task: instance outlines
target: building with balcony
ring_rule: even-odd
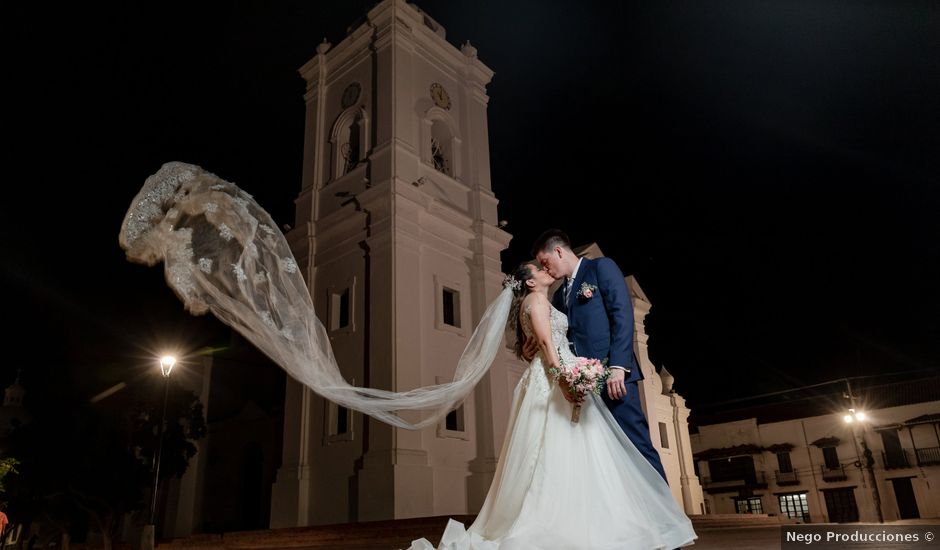
[[[780,514],[804,522],[877,522],[879,515],[874,502],[880,499],[882,519],[940,518],[940,492],[934,490],[940,483],[940,376],[902,382],[865,384],[853,381],[854,390],[846,384],[834,384],[830,390],[791,397],[787,401],[761,402],[733,410],[728,408],[694,417],[691,439],[695,467],[705,493],[706,513],[751,513]],[[865,420],[846,422],[851,396]],[[875,478],[875,488],[868,480]]]

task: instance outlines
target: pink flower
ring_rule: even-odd
[[[584,282],[579,289],[578,296],[583,299],[588,300],[592,298],[594,292],[598,289],[595,285]]]
[[[564,380],[570,387],[571,395],[577,403],[583,403],[588,393],[599,395],[603,387],[603,383],[606,378],[606,373],[602,362],[597,359],[582,357],[575,357],[569,364],[562,363],[558,369],[553,369],[552,376],[559,380]],[[573,422],[577,422],[577,418],[573,418]]]

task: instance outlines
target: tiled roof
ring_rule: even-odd
[[[904,421],[903,425],[911,425],[933,423],[940,423],[940,413],[929,414],[923,415]]]
[[[752,444],[743,444],[730,447],[722,448],[712,448],[697,452],[693,455],[696,460],[705,460],[722,458],[754,454],[759,454],[763,451],[762,447]]]

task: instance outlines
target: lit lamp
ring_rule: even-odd
[[[160,362],[161,371],[164,377],[168,378],[176,362],[176,357],[167,355],[167,356],[161,357]]]
[[[866,420],[867,416],[864,412],[853,409],[849,409],[849,414],[846,414],[843,418],[846,423],[851,424],[856,421],[862,422]]]
[[[161,373],[164,379],[164,395],[162,415],[159,431],[158,445],[154,465],[154,475],[153,482],[149,524],[145,526],[142,535],[142,550],[151,550],[154,548],[155,536],[155,512],[159,483],[159,473],[161,460],[163,439],[165,427],[170,375],[176,362],[176,357],[167,355],[160,358],[159,362]]]

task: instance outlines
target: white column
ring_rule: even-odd
[[[685,405],[684,399],[673,391],[670,395],[670,400],[673,410],[673,425],[677,438],[677,452],[680,471],[680,488],[683,508],[687,515],[696,515],[704,513],[704,500],[703,491],[698,478],[694,473],[693,455],[691,449],[688,426],[688,419],[690,411]]]
[[[310,424],[311,413],[310,407],[313,396],[311,390],[287,375],[285,393],[284,425],[282,466],[278,470],[272,489],[270,524],[270,528],[305,526],[310,524],[309,511],[310,476],[308,460],[309,445],[307,440],[312,432]]]

